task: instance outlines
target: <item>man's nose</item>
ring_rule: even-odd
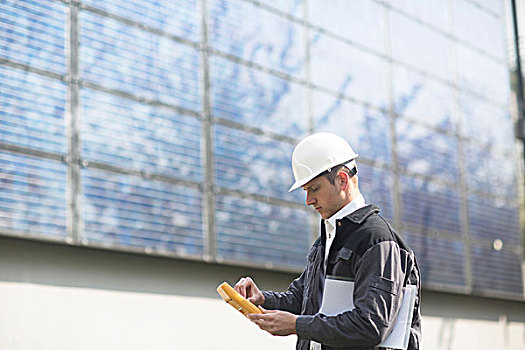
[[[314,197],[315,196],[312,196],[308,194],[306,196],[306,205],[313,205],[316,201]]]

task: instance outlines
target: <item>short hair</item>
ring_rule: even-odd
[[[339,165],[334,167],[329,171],[325,174],[326,177],[332,186],[333,185],[335,184],[335,180],[339,171],[340,170],[341,170],[348,174],[350,178],[355,177],[353,176],[357,174],[357,166],[354,160],[351,162],[343,165]],[[347,167],[348,164],[351,167]]]

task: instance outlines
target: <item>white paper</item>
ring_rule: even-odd
[[[325,281],[323,297],[321,308],[319,312],[328,316],[335,316],[345,311],[349,311],[355,308],[353,301],[354,282],[327,277]],[[390,335],[382,342],[378,346],[383,347],[387,347],[406,350],[408,346],[414,304],[415,300],[416,290],[416,286],[408,286],[403,288],[404,294],[402,304]]]

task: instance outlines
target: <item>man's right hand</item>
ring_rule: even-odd
[[[264,303],[265,299],[264,295],[262,293],[258,288],[253,280],[249,277],[243,277],[238,281],[234,287],[236,291],[251,302],[256,305],[260,305]]]

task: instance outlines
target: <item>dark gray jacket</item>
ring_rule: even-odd
[[[329,253],[326,275],[340,276],[355,281],[354,296],[355,309],[333,316],[319,315],[321,288],[321,267],[324,262],[325,250],[325,227],[321,221],[321,236],[313,245],[308,255],[307,267],[299,277],[293,281],[286,292],[281,293],[264,291],[265,301],[262,307],[288,311],[297,315],[296,328],[298,339],[296,349],[307,350],[311,339],[323,344],[323,349],[372,349],[389,335],[399,308],[402,295],[402,288],[407,285],[417,285],[417,294],[413,314],[410,340],[408,349],[419,349],[421,335],[420,298],[420,274],[414,254],[401,238],[379,214],[379,209],[374,205],[368,205],[337,221],[336,234]]]

